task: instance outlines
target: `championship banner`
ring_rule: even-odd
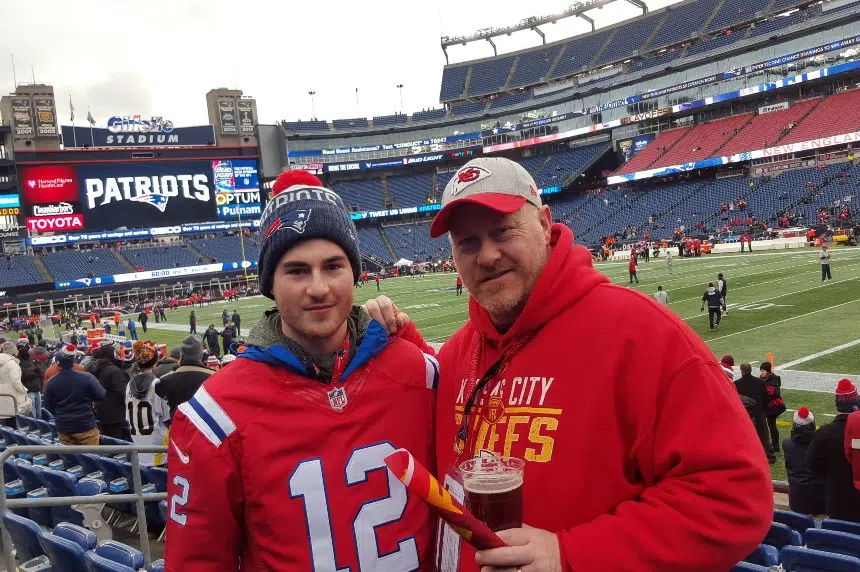
[[[401,448],[387,456],[384,461],[390,472],[404,484],[409,492],[425,503],[460,536],[479,550],[503,547],[504,543],[487,525],[475,517],[441,485],[425,467],[419,463],[409,451]]]
[[[11,102],[13,126],[13,136],[17,139],[24,139],[31,138],[35,135],[32,105],[30,98],[13,98]]]
[[[55,103],[53,98],[45,97],[35,97],[33,101],[36,119],[36,132],[39,137],[56,137],[58,133],[55,109]]]
[[[230,98],[219,98],[217,102],[218,111],[220,123],[220,133],[224,135],[237,135],[238,133],[237,121],[234,100]]]
[[[241,99],[237,101],[237,105],[239,118],[239,129],[241,134],[246,135],[253,135],[255,132],[255,128],[256,122],[254,116],[254,112],[255,100],[245,99]]]

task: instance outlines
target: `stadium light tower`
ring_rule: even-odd
[[[401,83],[396,85],[399,91],[400,102],[401,110],[400,110],[402,115],[404,111],[403,103],[402,94],[402,89],[405,85]]]
[[[316,120],[315,106],[314,101],[314,97],[316,93],[316,91],[310,90],[312,91],[308,91],[308,93],[311,99],[313,120]]]

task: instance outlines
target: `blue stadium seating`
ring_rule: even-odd
[[[85,551],[80,545],[73,541],[57,536],[46,531],[40,531],[39,535],[40,543],[45,553],[50,560],[52,566],[51,572],[89,572],[85,559]]]
[[[39,272],[33,261],[33,257],[29,255],[16,255],[0,260],[0,287],[5,287],[20,286],[45,282],[45,280]]]
[[[336,119],[331,122],[334,129],[346,131],[352,131],[358,129],[367,129],[369,125],[366,118],[351,118],[347,119]]]
[[[460,65],[455,67],[447,67],[443,70],[443,74],[440,95],[440,101],[444,102],[454,100],[460,98],[463,94],[465,90],[465,85],[467,74],[469,69],[469,65]]]
[[[692,46],[688,48],[685,57],[691,57],[703,53],[718,49],[739,41],[743,39],[744,34],[740,33],[723,35],[693,44]]]
[[[473,64],[470,82],[468,91],[470,96],[476,96],[495,93],[501,91],[505,86],[513,64],[515,57],[503,57],[499,58],[494,58]]]
[[[775,566],[779,564],[780,560],[780,555],[779,550],[772,546],[765,544],[760,544],[752,553],[745,558],[746,562],[763,566]]]
[[[802,3],[802,0],[774,0],[773,4],[770,7],[770,12],[775,13],[796,6]]]
[[[97,537],[93,532],[80,526],[68,523],[58,523],[53,530],[54,535],[76,543],[85,550],[92,550],[96,548],[97,544]]]
[[[446,235],[435,239],[429,239],[429,221],[416,224],[404,224],[382,227],[388,238],[389,242],[399,257],[415,261],[426,261],[450,257],[450,243]]]
[[[303,121],[300,120],[295,122],[282,121],[282,127],[289,132],[303,133],[329,131],[330,129],[328,123],[324,121],[317,120]]]
[[[860,535],[860,523],[829,518],[821,521],[821,529],[828,530],[840,531],[858,535]]]
[[[31,520],[20,516],[6,509],[2,514],[3,523],[10,535],[17,551],[17,559],[20,564],[33,559],[46,554],[39,541],[39,533],[41,529],[38,524]]]
[[[787,16],[782,16],[774,17],[756,24],[754,29],[750,32],[750,37],[755,37],[760,35],[771,34],[775,33],[784,28],[800,23],[804,18],[804,12],[797,11]]]
[[[373,211],[383,209],[383,193],[381,179],[375,178],[371,179],[333,181],[330,186],[342,199],[348,207],[355,205],[361,211]]]
[[[387,178],[388,189],[395,207],[415,206],[425,204],[432,190],[432,181],[433,177],[431,173],[422,174],[391,176]]]
[[[85,552],[85,558],[91,572],[137,572],[137,569],[122,564],[101,556],[95,552]]]
[[[219,262],[230,262],[243,260],[242,255],[242,242],[244,242],[244,260],[249,260],[251,261],[259,259],[259,236],[253,233],[250,237],[246,236],[241,243],[239,235],[221,235],[210,237],[203,239],[191,239],[187,241],[198,250],[207,256],[211,260],[215,260]]]
[[[164,246],[122,249],[123,256],[134,266],[143,266],[145,270],[149,270],[198,265],[209,261],[201,262],[199,256],[184,246]]]
[[[66,249],[52,253],[45,252],[41,256],[47,269],[56,280],[72,280],[87,277],[91,272],[93,276],[104,276],[129,272],[128,268],[119,261],[111,248],[103,249],[81,250]]]
[[[784,572],[860,572],[860,559],[843,555],[798,547],[786,547],[780,553],[780,563]]]
[[[527,87],[538,83],[546,77],[550,69],[554,63],[563,44],[558,44],[551,46],[543,46],[540,48],[524,52],[520,54],[510,87]]]
[[[444,118],[447,113],[447,109],[443,108],[427,110],[413,113],[412,118],[413,123],[420,122],[438,121]]]
[[[740,23],[749,21],[755,18],[757,12],[763,11],[771,2],[771,0],[725,0],[716,13],[708,26],[708,31],[713,31],[725,29]]]
[[[775,509],[774,514],[773,521],[784,524],[797,531],[802,535],[809,529],[813,529],[817,527],[814,519],[808,515],[790,511]]]
[[[839,531],[816,529],[809,529],[804,536],[804,543],[808,548],[860,558],[860,535],[857,535]]]
[[[746,562],[740,562],[734,566],[731,570],[731,572],[769,572],[770,568],[759,565]]]
[[[496,109],[521,104],[532,98],[532,92],[522,92],[524,93],[512,94],[506,94],[492,100],[490,105],[490,109]]]
[[[470,115],[482,112],[486,106],[486,102],[476,102],[472,103],[466,103],[451,107],[451,112],[452,116]]]
[[[662,25],[657,31],[648,44],[647,49],[654,49],[675,44],[691,39],[692,33],[700,29],[708,19],[713,11],[716,4],[715,0],[697,0],[686,4],[670,6]]]
[[[393,261],[389,252],[380,234],[379,228],[375,226],[359,226],[357,229],[360,252],[364,255],[385,263],[389,264]]]
[[[623,33],[622,28],[616,28],[609,30],[599,30],[586,36],[578,37],[566,43],[566,47],[552,73],[552,78],[559,78],[582,72],[587,65],[592,61],[610,36],[616,32]]]
[[[378,127],[383,126],[389,126],[405,124],[407,123],[408,116],[406,114],[398,113],[398,114],[382,116],[377,116],[373,117],[373,122],[374,126]]]
[[[101,544],[95,548],[95,553],[100,556],[106,559],[126,566],[134,570],[138,570],[143,567],[144,558],[141,552],[131,547],[119,542],[109,540]]]
[[[623,60],[635,56],[666,15],[662,13],[650,14],[638,20],[624,25],[614,36],[595,64],[603,65]]]
[[[763,543],[781,549],[786,546],[803,546],[803,538],[797,531],[793,530],[784,524],[776,522],[772,522],[770,529]]]

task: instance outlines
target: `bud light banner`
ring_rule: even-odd
[[[261,216],[262,209],[257,164],[255,160],[221,160],[212,162],[213,177],[216,190],[217,219],[257,218]]]
[[[185,127],[165,126],[168,122],[159,118],[135,123],[127,122],[123,123],[118,116],[110,119],[115,121],[110,128],[97,128],[62,126],[61,130],[64,148],[104,148],[199,146],[212,146],[216,143],[213,125]]]

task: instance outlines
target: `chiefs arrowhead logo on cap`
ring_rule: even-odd
[[[456,173],[452,181],[452,186],[451,195],[456,196],[468,186],[485,178],[491,176],[491,172],[484,167],[476,166],[467,166]]]

